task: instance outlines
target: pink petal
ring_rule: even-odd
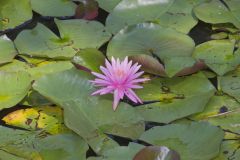
[[[114,97],[113,106],[112,106],[114,111],[115,111],[119,103],[120,99],[120,97],[118,93],[118,92],[117,88],[114,92]]]
[[[90,72],[97,77],[105,80],[109,80],[109,78],[108,77],[103,75],[104,74],[100,74],[95,72]]]

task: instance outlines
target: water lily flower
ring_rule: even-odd
[[[142,103],[141,99],[137,96],[133,90],[133,89],[137,89],[144,88],[138,84],[142,82],[149,80],[148,78],[138,78],[145,72],[143,71],[139,71],[141,65],[138,65],[138,63],[132,64],[132,61],[129,62],[127,57],[121,62],[119,59],[115,60],[112,56],[111,63],[107,60],[105,60],[105,66],[107,67],[100,66],[100,70],[104,73],[102,74],[94,72],[91,73],[97,77],[96,79],[91,81],[94,85],[102,88],[91,94],[94,95],[98,95],[96,94],[102,95],[112,93],[114,98],[113,103],[113,110],[115,111],[118,105],[120,100],[123,99],[124,95],[126,95],[129,99],[135,103]]]

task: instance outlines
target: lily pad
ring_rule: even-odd
[[[60,107],[40,106],[42,107],[36,107],[24,109],[17,110],[8,114],[2,119],[5,123],[9,125],[18,127],[34,131],[43,130],[51,134],[56,134],[63,133],[69,131],[63,124],[63,113]]]
[[[234,52],[234,48],[235,42],[227,40],[213,40],[201,44],[197,46],[195,50],[193,55],[196,59],[203,60],[207,66],[213,70],[215,72],[220,75],[223,75],[228,72],[235,69],[240,63],[240,51],[238,51]]]
[[[104,0],[96,0],[98,3],[100,7],[101,8],[108,12],[111,12],[115,7],[121,0],[110,0],[112,1]]]
[[[127,146],[121,146],[115,147],[104,152],[102,156],[97,158],[95,157],[91,157],[87,159],[89,160],[124,160],[133,160],[134,157],[138,152],[139,151],[144,148],[144,146],[139,144],[133,143],[129,143],[129,145]]]
[[[107,30],[114,34],[126,26],[140,23],[148,21],[151,21],[155,20],[167,11],[172,4],[173,4],[174,0],[150,0],[152,1],[146,0],[122,0],[113,10],[109,15],[107,18],[106,22],[106,26]]]
[[[20,4],[18,0],[9,0],[5,1],[1,1],[0,4],[0,11],[1,9],[0,18],[0,30],[4,30],[12,28],[14,28],[31,19],[32,17],[32,12],[30,2],[30,0],[22,0]]]
[[[28,92],[29,88],[30,90],[31,83],[31,79],[29,74],[25,72],[6,72],[0,71],[0,83],[2,87],[0,89],[0,109],[7,108],[11,107],[15,105],[23,99]]]
[[[60,16],[72,16],[76,13],[75,12],[77,5],[70,0],[40,0],[42,1],[36,0],[30,0],[31,2],[32,9],[36,12],[42,15],[43,16],[62,17]]]
[[[234,133],[240,134],[240,128],[239,124],[240,118],[240,111],[239,102],[238,102],[234,99],[226,95],[222,96],[213,96],[205,108],[203,112],[197,114],[190,117],[191,119],[201,121],[206,121],[213,125],[218,126],[226,130],[228,130]]]
[[[181,159],[202,160],[210,160],[218,155],[222,139],[223,139],[224,133],[221,129],[215,126],[212,126],[206,123],[198,123],[194,122],[190,124],[172,124],[164,126],[158,127],[154,127],[147,131],[143,133],[140,139],[151,144],[156,145],[162,145],[174,150],[181,154]],[[208,142],[211,138],[211,143]]]
[[[161,25],[164,26],[173,28],[179,31],[184,33],[188,33],[197,23],[198,21],[192,13],[193,11],[193,7],[197,4],[187,0],[175,0],[174,2],[167,12],[166,12],[157,19],[156,22]],[[201,2],[200,0],[199,4]]]
[[[190,60],[192,53],[194,49],[195,45],[193,41],[190,37],[186,35],[176,31],[170,28],[164,28],[159,25],[151,23],[144,23],[129,27],[122,30],[117,34],[113,38],[110,42],[107,49],[107,56],[111,57],[111,56],[123,58],[127,56],[147,55],[151,56],[155,55],[159,57],[165,65],[167,71],[171,68],[168,74],[173,75],[179,71],[192,64],[193,60]],[[181,60],[189,62],[186,65],[175,65],[175,61],[177,63]],[[176,61],[178,57],[180,60]],[[169,63],[168,65],[164,63]]]
[[[121,103],[119,107],[120,109],[115,112],[112,111],[112,102],[108,98],[89,96],[94,91],[93,86],[89,83],[90,75],[87,73],[74,69],[46,76],[36,81],[34,85],[34,89],[49,99],[56,103],[61,105],[64,109],[64,113],[65,121],[66,125],[77,133],[85,139],[96,152],[100,152],[103,148],[105,144],[103,143],[110,143],[110,148],[115,144],[110,141],[103,133],[107,133],[130,138],[134,139],[139,137],[144,130],[144,123],[142,117],[129,105]]]
[[[6,151],[6,152],[15,156],[18,156],[25,159],[39,159],[50,160],[54,159],[65,160],[70,160],[80,158],[84,160],[86,155],[85,155],[88,148],[87,144],[78,136],[72,133],[66,134],[60,134],[51,136],[45,133],[33,132],[13,129],[0,126],[0,138],[1,142],[0,146],[0,150]]]
[[[156,78],[143,85],[143,89],[135,91],[140,98],[145,101],[153,101],[155,102],[139,106],[136,108],[141,115],[143,116],[146,121],[150,121],[164,123],[168,123],[177,119],[182,118],[195,113],[202,111],[212,96],[214,95],[215,89],[205,76],[200,73],[187,77],[171,78]]]
[[[17,52],[11,40],[6,37],[6,35],[4,35],[0,37],[0,47],[1,45],[0,50],[1,50],[0,55],[0,64],[7,63],[7,62],[11,62],[17,53]]]
[[[215,158],[212,160],[232,160],[236,159],[237,160],[240,156],[240,149],[239,151],[240,141],[238,140],[231,140],[227,141],[224,141],[221,146],[220,154]]]
[[[217,24],[218,23],[231,23],[235,25],[236,27],[240,28],[240,21],[239,17],[236,17],[237,12],[236,10],[237,8],[240,9],[239,5],[234,5],[233,3],[235,2],[231,0],[226,0],[226,3],[228,3],[228,1],[233,4],[235,7],[231,9],[231,6],[226,7],[221,1],[217,0],[212,0],[201,4],[194,8],[194,12],[197,17],[198,18],[203,21],[209,23]],[[235,1],[236,4],[238,2],[236,1]]]
[[[104,26],[99,22],[95,21],[79,20],[80,19],[70,20],[59,20],[55,19],[55,23],[56,23],[60,32],[61,38],[62,39],[67,42],[71,44],[74,48],[79,49],[94,48],[98,48],[100,47],[111,38],[111,34],[106,31]]]
[[[105,58],[102,52],[101,52],[96,49],[85,49],[81,50],[73,57],[72,62],[79,67],[84,67],[90,71],[99,72],[101,72],[100,71],[99,67],[104,64]]]
[[[219,86],[220,86],[222,91],[233,97],[238,100],[239,103],[240,101],[240,68],[237,68],[236,70],[229,73],[224,76],[218,77],[219,79]]]
[[[32,56],[40,57],[59,58],[68,58],[73,57],[76,52],[71,45],[72,45],[72,43],[65,41],[67,40],[62,39],[57,36],[46,27],[39,23],[38,24],[34,29],[30,30],[25,30],[20,33],[17,37],[14,42],[20,54],[24,54]]]

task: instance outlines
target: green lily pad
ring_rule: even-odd
[[[78,160],[76,159],[86,160],[86,153],[89,147],[83,139],[78,136],[74,134],[57,134],[59,135],[49,136],[43,139],[41,139],[35,142],[36,147],[39,152],[40,156],[45,160],[55,160],[53,159],[62,160]]]
[[[0,37],[0,51],[1,49],[0,56],[0,64],[7,63],[7,62],[11,62],[15,56],[16,56],[17,52],[11,40],[6,37],[6,35],[4,35]]]
[[[34,29],[30,30],[25,30],[20,33],[17,37],[14,42],[20,54],[24,54],[32,56],[40,57],[59,58],[68,58],[73,57],[76,52],[71,45],[72,45],[72,43],[65,41],[67,40],[62,39],[57,36],[46,27],[39,23],[38,24]]]
[[[30,0],[31,2],[32,9],[36,12],[42,15],[43,16],[50,16],[54,17],[67,16],[72,16],[76,13],[75,12],[77,5],[70,0],[35,0]]]
[[[16,156],[13,154],[11,154],[7,152],[0,150],[0,156],[2,160],[27,160],[25,159],[24,159],[20,157]]]
[[[8,0],[6,1],[4,0],[0,2],[0,12],[1,10],[0,17],[0,30],[4,30],[12,28],[14,28],[31,19],[32,17],[32,12],[30,2],[30,0],[22,0],[20,4],[18,0]]]
[[[129,27],[122,30],[117,34],[113,38],[110,42],[107,49],[107,56],[111,57],[111,56],[123,58],[126,56],[132,56],[143,55],[145,54],[151,56],[155,55],[159,57],[165,63],[166,70],[170,72],[168,73],[171,77],[175,73],[185,68],[183,67],[190,66],[194,60],[191,60],[191,56],[194,49],[195,45],[193,41],[190,37],[186,35],[169,28],[164,28],[159,25],[151,23],[144,23]],[[178,64],[180,60],[176,60],[177,58],[182,59],[188,63],[184,65]]]
[[[193,7],[197,4],[187,0],[175,0],[173,4],[169,9],[169,10],[159,17],[156,21],[159,24],[163,26],[170,27],[176,29],[176,30],[184,33],[188,33],[197,23],[198,21],[194,16],[192,13],[193,9]],[[200,0],[199,4],[201,2]]]
[[[53,103],[51,102],[43,96],[36,91],[34,90],[30,90],[27,95],[20,103],[20,105],[31,106],[38,106],[53,105]]]
[[[96,72],[101,72],[99,68],[102,65],[104,65],[105,58],[102,52],[101,52],[96,49],[84,49],[82,50],[81,50],[73,57],[72,62],[76,65],[78,66],[79,65],[83,67],[85,67],[90,70]]]
[[[195,113],[200,112],[203,110],[210,98],[214,95],[215,89],[214,87],[208,80],[204,75],[199,73],[188,77],[171,78],[156,78],[143,85],[143,89],[135,91],[143,101],[158,101],[156,102],[139,106],[136,108],[141,115],[143,116],[146,121],[150,121],[164,123],[168,123],[177,119],[182,118]]]
[[[12,72],[27,71],[25,70],[29,69],[30,66],[24,62],[17,60],[14,59],[11,63],[6,63],[8,64],[1,65],[0,70],[1,71],[8,72]]]
[[[236,70],[229,73],[224,76],[218,77],[219,79],[219,85],[221,90],[229,95],[233,97],[240,102],[240,68],[237,68]]]
[[[180,153],[181,159],[185,160],[189,159],[194,160],[210,160],[218,155],[222,139],[223,139],[224,133],[221,129],[215,126],[212,126],[207,123],[198,123],[194,122],[190,124],[174,124],[158,127],[154,127],[147,131],[143,133],[140,139],[151,144],[156,145],[162,145],[174,150]],[[211,143],[208,141],[211,140]]]
[[[96,0],[98,3],[100,7],[101,8],[108,12],[111,12],[115,7],[115,5],[116,7],[118,3],[122,1],[120,0],[110,0],[112,1],[106,0]]]
[[[139,151],[145,147],[142,145],[133,143],[129,143],[129,145],[127,146],[120,146],[112,148],[104,152],[102,156],[97,158],[95,157],[91,157],[86,160],[133,160],[134,157],[138,152]]]
[[[89,83],[90,75],[87,73],[74,69],[66,71],[46,76],[38,80],[34,84],[34,89],[49,99],[56,103],[61,105],[64,109],[64,113],[65,121],[66,125],[77,133],[85,139],[96,152],[101,152],[105,144],[103,143],[111,143],[106,148],[110,148],[115,144],[107,137],[102,133],[107,133],[130,138],[134,139],[139,137],[144,130],[144,125],[143,118],[129,105],[122,103],[120,104],[119,109],[115,112],[112,111],[112,102],[107,98],[100,97],[94,96],[89,95],[94,91],[93,86]]]
[[[28,70],[27,68],[27,71],[31,76],[33,80],[35,80],[47,74],[50,74],[59,72],[70,69],[74,66],[70,63],[72,62],[66,61],[44,61],[42,62],[37,64],[37,66],[29,68]]]
[[[0,71],[0,83],[2,87],[0,89],[0,109],[7,108],[9,108],[15,105],[23,99],[28,92],[29,88],[30,90],[31,83],[31,79],[29,74],[25,72],[6,72]]]
[[[215,158],[212,160],[232,160],[236,159],[237,160],[240,156],[240,149],[239,151],[240,141],[238,140],[231,140],[227,141],[224,141],[221,146],[220,154]]]
[[[55,23],[56,23],[60,32],[61,38],[67,42],[72,44],[73,47],[77,49],[96,48],[100,47],[111,38],[111,34],[107,32],[106,31],[104,26],[100,23],[96,21],[90,21],[77,19],[71,20],[59,20],[55,19]]]
[[[203,112],[197,114],[189,117],[192,118],[190,119],[201,121],[206,121],[213,125],[218,126],[226,130],[228,130],[234,133],[240,134],[240,128],[239,124],[240,118],[240,109],[239,105],[240,105],[236,100],[228,96],[224,95],[225,96],[213,96],[205,108]]]
[[[109,15],[107,18],[106,22],[106,26],[107,30],[114,34],[126,26],[141,23],[143,22],[156,20],[158,18],[168,10],[172,4],[173,4],[174,0],[153,0],[155,1],[144,0],[138,1],[140,0],[122,0],[113,10]]]
[[[196,59],[203,60],[207,66],[213,70],[215,72],[220,75],[223,75],[228,72],[235,69],[240,63],[240,51],[236,51],[234,54],[234,46],[235,42],[227,40],[213,40],[201,44],[197,46],[195,50],[193,55]]]
[[[235,16],[239,12],[235,10],[238,9],[240,9],[239,5],[234,5],[238,1],[232,2],[230,1],[232,0],[227,0],[226,3],[229,1],[229,3],[233,4],[234,7],[235,8],[231,8],[232,6],[228,6],[229,8],[226,7],[221,1],[217,0],[212,0],[201,4],[194,8],[194,12],[197,17],[198,18],[203,21],[209,23],[217,24],[218,23],[231,23],[235,25],[236,27],[240,28],[240,18]]]
[[[72,133],[67,134],[49,135],[45,133],[41,132],[42,133],[29,131],[19,130],[13,129],[1,126],[0,129],[0,138],[1,142],[0,146],[0,150],[6,151],[8,153],[26,159],[32,159],[36,160],[40,159],[49,160],[55,159],[64,160],[70,160],[79,158],[86,159],[85,155],[88,148],[87,144],[78,136]]]

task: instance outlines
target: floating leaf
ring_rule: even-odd
[[[26,131],[22,130],[11,129],[6,127],[0,126],[0,139],[1,143],[0,146],[0,150],[5,151],[10,154],[26,159],[43,160],[41,159],[48,160],[58,159],[61,160],[70,160],[79,158],[84,160],[86,155],[88,148],[87,144],[79,137],[72,133],[66,134],[60,134],[51,136],[44,133]]]
[[[34,67],[28,69],[27,72],[33,77],[31,78],[35,80],[47,74],[50,74],[60,72],[66,70],[67,70],[73,67],[74,66],[70,63],[72,62],[66,61],[44,61],[40,63],[39,63]]]
[[[6,1],[4,0],[0,2],[0,12],[1,10],[0,17],[0,30],[4,30],[16,27],[28,20],[30,20],[32,17],[32,12],[30,2],[29,0],[22,0],[20,4],[18,0],[8,0]]]
[[[55,21],[57,25],[60,32],[61,38],[67,42],[71,43],[74,48],[80,49],[93,48],[98,48],[100,47],[106,42],[110,39],[111,35],[110,33],[106,32],[104,26],[100,23],[96,21],[76,20],[58,20],[56,19]]]
[[[234,16],[237,14],[236,9],[236,8],[240,9],[239,5],[234,5],[233,12],[230,5],[228,9],[222,2],[218,0],[212,0],[201,4],[198,6],[194,8],[194,12],[197,17],[201,20],[208,23],[214,23],[212,24],[223,23],[231,23],[235,25],[236,27],[240,28],[240,21],[239,17]],[[227,0],[226,3],[228,2],[233,4],[231,1]],[[237,3],[236,0],[235,3]]]
[[[113,0],[109,1],[103,0],[96,0],[101,8],[108,12],[111,12],[115,7],[121,0]]]
[[[103,54],[99,51],[95,49],[85,49],[81,50],[73,57],[72,62],[79,67],[85,67],[90,70],[96,72],[100,72],[100,71],[99,67],[104,64],[105,58]]]
[[[192,39],[186,35],[169,28],[164,28],[159,25],[151,23],[142,23],[144,24],[139,24],[135,26],[129,27],[122,30],[117,34],[113,38],[110,42],[107,49],[107,54],[110,58],[111,56],[123,58],[127,56],[147,55],[151,56],[155,55],[159,57],[167,67],[166,70],[170,67],[170,76],[177,72],[192,64],[192,61],[189,61],[195,45]],[[175,63],[170,62],[176,62],[179,64],[176,60],[178,57],[183,60],[190,62],[188,65],[175,65]],[[165,64],[165,62],[169,62],[169,64]],[[176,59],[172,61],[171,59]],[[174,70],[174,72],[171,71]]]
[[[27,160],[25,159],[24,159],[20,157],[16,156],[13,154],[11,154],[7,152],[0,150],[0,154],[1,160]]]
[[[239,105],[240,105],[236,100],[230,97],[225,95],[226,96],[213,96],[209,102],[206,106],[203,112],[197,114],[190,117],[191,119],[201,121],[206,121],[213,125],[218,126],[226,130],[228,130],[234,133],[240,134],[240,128],[239,124],[240,118],[240,109]]]
[[[213,40],[201,44],[197,46],[195,50],[193,55],[196,59],[203,60],[207,66],[208,66],[219,75],[223,75],[227,72],[235,69],[240,63],[240,50],[234,53],[234,42],[227,40]]]
[[[156,101],[158,102],[142,105],[137,107],[138,112],[143,116],[146,121],[151,121],[155,122],[168,123],[174,120],[185,117],[194,113],[201,112],[209,100],[213,95],[215,91],[214,87],[203,74],[197,74],[187,77],[171,78],[173,79],[167,78],[158,78],[154,79],[143,85],[144,88],[136,91],[137,95],[145,101]]]
[[[11,72],[13,73],[8,72],[4,72],[0,71],[0,85],[1,83],[0,92],[0,109],[7,108],[11,107],[15,105],[23,99],[27,93],[30,88],[31,82],[30,75],[25,72]]]
[[[134,109],[129,105],[121,103],[119,107],[120,109],[115,112],[112,111],[112,102],[107,99],[99,97],[90,96],[91,92],[93,92],[93,88],[89,81],[90,77],[88,73],[74,69],[66,71],[59,73],[46,76],[38,80],[34,85],[34,89],[41,93],[43,95],[52,100],[56,103],[60,104],[64,109],[64,114],[66,125],[70,128],[76,132],[85,139],[96,152],[101,152],[104,148],[104,144],[108,148],[116,145],[107,138],[103,133],[113,134],[115,135],[132,138],[138,138],[144,130],[144,124],[143,120]]]
[[[62,17],[60,16],[73,16],[75,12],[77,5],[75,4],[70,0],[35,0],[30,0],[31,2],[32,9],[43,16]]]
[[[144,148],[144,146],[139,144],[131,143],[130,142],[128,146],[121,146],[112,148],[104,152],[102,156],[97,158],[90,157],[88,160],[124,160],[122,159],[127,160],[133,160],[134,156],[138,153],[137,152],[143,148]]]
[[[222,91],[233,97],[239,101],[240,103],[240,68],[237,68],[235,71],[231,72],[228,74],[224,76],[220,77],[218,77],[219,79],[219,86],[220,86]]]
[[[173,28],[179,31],[184,33],[188,33],[197,23],[198,21],[194,16],[192,13],[192,12],[194,5],[197,5],[194,2],[192,5],[192,2],[188,0],[175,0],[174,2],[167,12],[166,12],[157,19],[156,22],[161,25],[164,26]]]
[[[0,64],[7,63],[7,62],[11,62],[17,53],[17,51],[15,49],[13,44],[10,39],[7,38],[6,35],[4,35],[0,37],[0,50],[1,48],[0,57]]]
[[[215,158],[212,160],[232,160],[236,159],[237,160],[240,156],[240,149],[239,151],[240,141],[238,140],[230,140],[228,141],[223,141],[222,145],[221,146],[220,154]]]
[[[62,39],[57,36],[46,27],[43,25],[39,23],[34,29],[30,30],[25,30],[20,33],[17,37],[14,42],[18,51],[22,54],[39,57],[60,58],[66,58],[73,57],[76,52],[71,45],[73,44],[69,42],[68,42],[64,39]]]
[[[43,107],[38,107],[23,109],[17,110],[6,115],[2,120],[7,124],[13,126],[19,127],[30,130],[35,131],[39,130],[43,130],[51,134],[57,134],[62,133],[68,131],[66,127],[63,124],[63,113],[60,107],[41,106]]]
[[[107,30],[115,34],[116,33],[120,30],[126,26],[141,23],[143,22],[155,20],[167,11],[169,7],[173,4],[174,0],[155,0],[151,1],[147,0],[140,0],[142,1],[136,0],[122,0],[113,10],[109,15],[107,18],[106,22],[106,26]]]
[[[172,124],[164,126],[158,127],[154,127],[147,131],[143,133],[140,139],[146,142],[150,143],[154,145],[162,145],[172,149],[176,151],[181,154],[181,159],[186,160],[184,159],[199,160],[210,160],[218,155],[221,142],[225,133],[220,128],[204,123],[194,123],[189,124]],[[208,141],[211,140],[211,143]]]

